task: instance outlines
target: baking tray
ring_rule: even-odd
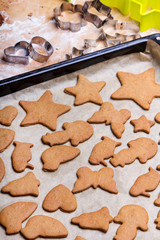
[[[90,53],[70,60],[64,61],[42,68],[31,71],[26,73],[11,77],[11,78],[4,79],[0,81],[0,97],[20,90],[33,85],[52,79],[72,72],[82,69],[94,64],[113,58],[119,56],[125,55],[130,53],[143,52],[145,51],[147,42],[149,40],[153,40],[160,45],[160,34],[154,34],[142,38],[121,44]]]

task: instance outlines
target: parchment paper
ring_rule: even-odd
[[[48,213],[42,209],[42,203],[47,193],[54,187],[59,184],[64,184],[72,191],[75,181],[77,180],[76,173],[79,168],[83,166],[87,166],[94,170],[99,170],[103,165],[93,166],[88,163],[89,156],[95,144],[101,141],[101,136],[107,136],[115,140],[117,140],[111,131],[110,127],[103,124],[93,124],[94,130],[94,135],[86,142],[79,144],[78,148],[81,150],[81,154],[75,159],[69,162],[60,165],[59,169],[54,172],[46,172],[42,171],[41,153],[49,147],[41,142],[41,136],[51,131],[41,125],[36,125],[25,127],[20,127],[20,123],[25,116],[25,112],[18,104],[19,100],[27,100],[36,101],[48,88],[53,94],[53,99],[55,103],[67,104],[72,107],[71,111],[59,117],[57,123],[57,130],[61,130],[63,122],[71,122],[77,120],[86,120],[90,118],[94,112],[99,110],[100,106],[92,103],[87,103],[80,106],[73,107],[74,97],[64,93],[63,88],[76,85],[76,78],[78,73],[82,73],[91,81],[106,81],[106,85],[100,93],[104,102],[108,101],[112,102],[115,108],[119,110],[123,108],[129,109],[132,114],[131,118],[125,125],[125,131],[121,139],[122,145],[116,148],[115,153],[126,147],[128,142],[139,137],[148,137],[155,140],[158,144],[159,137],[160,125],[156,123],[152,128],[149,135],[143,132],[133,133],[133,126],[128,122],[132,119],[139,118],[143,113],[148,119],[153,120],[155,116],[160,110],[160,99],[154,99],[148,112],[144,110],[131,100],[111,100],[110,95],[120,87],[120,83],[116,76],[116,71],[126,71],[137,74],[146,70],[153,66],[156,70],[156,82],[160,84],[160,69],[156,62],[152,60],[151,56],[139,53],[117,58],[101,63],[95,65],[74,73],[60,77],[1,98],[0,101],[0,109],[11,104],[18,108],[18,115],[9,128],[16,132],[15,141],[30,142],[35,146],[31,149],[32,153],[32,159],[30,162],[35,166],[34,173],[41,183],[38,197],[11,197],[10,195],[0,193],[0,210],[8,205],[18,201],[32,201],[38,203],[38,208],[33,215],[41,214],[53,217],[59,220],[65,225],[69,233],[67,240],[74,240],[77,234],[89,240],[111,240],[116,233],[119,224],[111,223],[107,234],[94,230],[84,230],[70,223],[72,217],[77,216],[83,213],[95,211],[107,205],[112,217],[116,216],[121,207],[127,204],[138,204],[144,207],[148,211],[149,217],[149,230],[146,232],[138,231],[136,239],[141,240],[158,240],[160,235],[160,231],[156,229],[155,220],[160,209],[153,204],[160,191],[160,185],[156,190],[152,192],[150,199],[142,196],[134,198],[129,195],[129,190],[134,183],[137,177],[147,172],[151,165],[155,170],[160,161],[160,155],[159,150],[155,157],[150,160],[148,160],[146,164],[142,164],[137,160],[133,163],[122,168],[120,167],[114,168],[108,161],[108,166],[114,169],[115,174],[114,179],[117,185],[118,195],[109,193],[99,188],[95,189],[91,188],[75,195],[77,199],[78,206],[76,211],[70,214],[61,212],[60,210],[52,213]],[[0,184],[0,188],[5,185],[10,181],[22,177],[30,170],[28,169],[21,173],[17,173],[12,169],[11,156],[14,147],[12,143],[0,156],[3,160],[6,168],[6,175]],[[5,233],[4,228],[0,226],[0,240],[19,240],[24,238],[20,234],[8,236]],[[27,221],[23,222],[23,228]],[[69,141],[66,145],[70,145]]]

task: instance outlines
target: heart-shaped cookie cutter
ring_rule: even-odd
[[[56,25],[63,30],[71,30],[72,32],[76,32],[80,30],[81,28],[82,27],[86,25],[86,21],[83,18],[83,16],[82,5],[78,4],[74,5],[72,3],[66,2],[64,3],[62,3],[60,7],[56,7],[54,10],[54,18],[56,22]],[[60,20],[60,17],[64,11],[70,11],[74,13],[78,13],[77,12],[81,14],[81,21],[78,23],[74,23],[69,21],[65,22]]]
[[[25,41],[21,41],[17,43],[16,42],[15,46],[11,46],[7,48],[4,49],[4,60],[11,63],[25,64],[26,66],[29,62],[29,51],[28,49],[29,43]],[[24,56],[21,56],[15,55],[17,51],[21,50],[22,49],[23,49],[25,53]]]
[[[28,48],[29,50],[29,56],[34,60],[41,63],[46,62],[53,53],[54,50],[51,44],[45,39],[41,37],[37,36],[32,38]],[[41,54],[36,51],[33,45],[34,44],[39,45],[45,50],[46,54]]]

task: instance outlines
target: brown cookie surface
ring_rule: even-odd
[[[160,212],[159,210],[157,218],[155,219],[155,223],[157,223],[156,228],[159,229],[160,229]]]
[[[54,171],[58,169],[60,164],[71,160],[78,156],[80,154],[80,150],[77,148],[76,148],[69,146],[63,145],[61,146],[54,146],[45,150],[42,154],[41,157],[43,164],[43,170]]]
[[[160,206],[160,192],[158,196],[158,197],[154,202],[154,203],[156,206]]]
[[[117,194],[118,192],[118,190],[116,188],[116,183],[113,179],[114,173],[113,169],[108,167],[104,167],[98,171],[92,171],[90,168],[86,167],[82,167],[78,169],[77,174],[78,179],[75,183],[74,187],[72,191],[73,193],[77,193],[85,190],[91,187],[93,187],[95,190],[98,186],[99,187],[109,192]]]
[[[77,240],[86,240],[86,239],[79,236],[78,236],[74,239]]]
[[[142,207],[138,205],[124,205],[120,210],[118,214],[118,216],[114,217],[114,222],[117,223],[122,224],[118,229],[115,237],[113,238],[116,240],[134,240],[137,234],[137,229],[141,229],[143,231],[147,231],[148,229],[148,223],[149,217],[147,211]]]
[[[42,215],[37,215],[32,217],[31,217],[28,221],[25,227],[21,229],[21,232],[23,236],[27,239],[34,239],[38,237],[48,237],[59,238],[63,238],[67,237],[68,233],[68,232],[64,225],[59,221],[51,217],[46,216]]]
[[[20,172],[24,171],[26,167],[33,169],[34,169],[34,166],[32,164],[28,163],[31,159],[32,158],[32,154],[30,148],[34,147],[32,143],[25,143],[16,141],[14,142],[15,146],[15,150],[14,148],[11,158],[12,156],[12,164],[13,168],[16,172]]]
[[[45,144],[49,144],[51,146],[65,143],[70,140],[72,145],[75,146],[79,145],[78,144],[83,142],[87,140],[93,135],[94,131],[92,126],[88,123],[84,121],[80,120],[69,123],[67,122],[66,121],[63,125],[64,131],[59,131],[52,133],[47,133],[47,134],[42,136],[42,140]]]
[[[16,202],[4,208],[0,213],[0,224],[2,224],[6,229],[6,233],[9,234],[13,234],[17,233],[21,230],[22,226],[22,222],[26,220],[28,217],[32,215],[32,214],[36,209],[38,205],[36,204],[38,203],[30,202]]]
[[[119,152],[116,155],[115,153],[113,157],[110,161],[111,164],[115,167],[119,166],[123,167],[127,164],[131,164],[132,163],[137,159],[142,163],[146,163],[148,159],[150,159],[155,156],[158,150],[158,149],[157,145],[155,141],[151,139],[143,137],[130,141],[127,145],[130,147],[127,149],[123,149]]]
[[[38,196],[39,194],[38,186],[40,185],[40,181],[35,177],[34,173],[30,172],[23,177],[16,180],[14,180],[7,184],[6,186],[2,187],[1,191],[4,193],[9,193],[13,196],[24,196],[29,195]]]
[[[92,102],[98,104],[102,104],[103,102],[103,101],[99,93],[106,84],[104,81],[96,82],[90,82],[84,75],[80,74],[79,73],[78,78],[77,85],[73,87],[69,87],[64,89],[65,92],[69,94],[73,95],[76,97],[75,100],[74,105],[79,105],[83,104],[87,102]]]
[[[77,206],[77,201],[75,197],[71,191],[65,186],[61,184],[52,189],[46,196],[43,202],[43,208],[48,211],[51,212],[55,211],[59,209],[65,212],[72,212],[76,210]]]
[[[99,111],[95,112],[91,118],[89,119],[88,120],[89,123],[106,123],[106,125],[111,125],[112,132],[114,133],[117,138],[121,138],[123,133],[125,129],[124,125],[129,118],[131,117],[131,113],[130,111],[126,109],[122,109],[119,111],[115,109],[114,108],[111,102],[106,102],[102,104]]]
[[[48,89],[40,98],[39,100],[35,101],[20,101],[19,103],[26,112],[27,114],[26,116],[21,123],[21,126],[27,126],[37,124],[41,124],[51,129],[52,130],[56,130],[57,121],[57,117],[67,112],[71,109],[71,107],[67,105],[59,104],[54,103],[52,99],[52,94]]]
[[[141,131],[145,132],[146,133],[150,133],[150,128],[156,123],[153,121],[149,120],[144,116],[146,115],[142,115],[139,119],[134,119],[129,122],[134,126],[134,131],[135,133]]]
[[[15,136],[15,132],[13,130],[2,128],[0,128],[0,152],[3,152],[12,142]]]
[[[160,123],[160,112],[156,114],[155,118],[156,122]]]
[[[160,182],[160,174],[155,170],[151,167],[149,168],[149,172],[138,177],[134,184],[131,188],[130,190],[130,194],[135,197],[139,196],[140,195],[147,196],[145,197],[150,197],[149,191],[152,191],[156,189]]]
[[[5,166],[3,162],[2,158],[0,158],[0,183],[5,175]]]
[[[104,159],[108,159],[112,157],[113,157],[115,148],[122,144],[119,142],[117,142],[105,136],[102,136],[102,140],[101,142],[96,144],[93,149],[89,158],[89,162],[92,164],[97,165],[101,163],[106,166],[107,166],[107,164],[104,160]]]
[[[102,207],[100,210],[93,212],[81,214],[80,216],[72,218],[71,221],[73,224],[77,224],[78,225],[82,228],[88,229],[99,230],[103,232],[107,232],[109,227],[109,222],[110,224],[113,220],[112,215],[111,217],[109,211],[107,207]]]
[[[16,117],[18,113],[17,108],[13,106],[8,106],[4,107],[4,108],[0,110],[0,124],[2,124],[6,126],[10,126],[12,122]]]
[[[111,95],[111,98],[116,99],[131,99],[133,100],[144,109],[148,110],[150,109],[150,105],[154,97],[160,97],[160,85],[155,83],[155,71],[152,67],[146,71],[142,73],[138,74],[134,74],[126,72],[118,72],[117,75],[120,81],[122,86],[116,91]]]

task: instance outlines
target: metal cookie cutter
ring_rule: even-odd
[[[103,4],[98,0],[95,0],[91,1],[86,1],[83,6],[82,8],[84,15],[84,19],[89,22],[93,23],[97,28],[99,28],[104,25],[103,24],[109,20],[113,19],[112,15],[111,14],[111,8]],[[89,12],[89,8],[91,7],[95,8],[98,12],[102,13],[108,17],[104,20],[101,20],[97,15],[90,13]]]
[[[30,43],[28,48],[29,50],[29,56],[34,60],[41,63],[46,62],[53,53],[54,50],[52,46],[48,41],[41,37],[37,36],[35,37],[33,37]],[[41,54],[36,51],[33,45],[34,44],[39,45],[45,50],[46,54]]]
[[[4,60],[11,63],[23,64],[27,65],[29,62],[29,51],[28,49],[29,43],[25,41],[21,41],[17,43],[16,42],[15,46],[11,46],[7,48],[4,49]],[[21,49],[25,50],[24,51],[24,56],[20,56],[16,55],[16,52]]]
[[[72,53],[70,54],[66,54],[66,58],[67,60],[71,59],[75,57],[81,56],[85,54],[86,54],[89,49],[89,47],[85,47],[84,45],[83,49],[79,49],[75,47],[72,48]]]
[[[82,5],[79,4],[75,5],[71,4],[73,3],[65,2],[67,3],[62,3],[61,6],[54,9],[54,17],[56,21],[57,26],[63,30],[71,30],[72,32],[76,32],[80,30],[81,28],[82,27],[86,25],[86,21],[83,18],[83,14],[84,16],[82,9]],[[60,17],[62,12],[64,12],[65,11],[70,11],[74,13],[78,12],[80,13],[82,17],[80,22],[79,23],[65,22],[60,20],[59,17]]]

